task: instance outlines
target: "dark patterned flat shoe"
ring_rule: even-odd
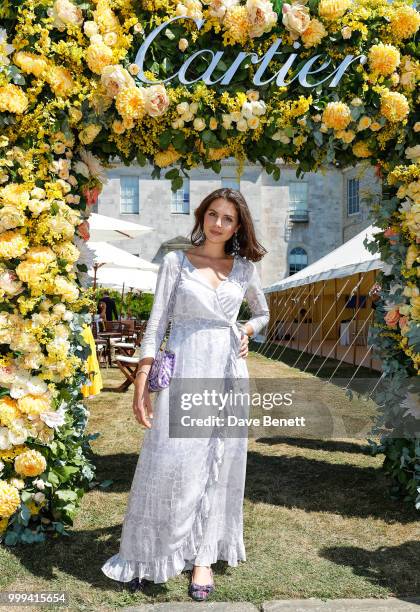
[[[188,593],[194,600],[199,601],[204,601],[215,591],[214,580],[213,580],[212,584],[204,585],[197,584],[193,582],[190,582]],[[210,568],[212,579],[214,574]]]
[[[203,601],[207,599],[209,595],[211,595],[214,591],[214,584],[208,585],[200,585],[195,583],[191,583],[189,587],[189,594],[194,600],[199,601]]]

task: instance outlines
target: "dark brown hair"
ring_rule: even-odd
[[[195,224],[191,233],[191,243],[195,246],[202,244],[205,238],[203,229],[204,227],[204,216],[207,209],[212,202],[218,198],[222,198],[232,203],[235,207],[238,217],[238,222],[240,226],[237,232],[237,236],[240,248],[239,254],[251,261],[255,262],[260,261],[268,251],[257,241],[252,218],[246,201],[240,191],[229,188],[221,188],[212,192],[205,197],[195,211]],[[225,242],[225,254],[231,254],[233,250],[233,236]]]

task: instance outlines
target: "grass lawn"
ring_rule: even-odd
[[[317,597],[330,598],[416,596],[420,595],[420,575],[418,568],[420,554],[418,513],[410,506],[388,500],[388,481],[381,471],[382,457],[371,457],[363,438],[325,441],[316,439],[266,437],[249,440],[245,508],[245,540],[247,562],[234,569],[221,561],[214,567],[217,590],[212,600],[261,602],[272,599]],[[11,548],[0,547],[0,590],[63,590],[68,591],[71,610],[105,610],[133,604],[172,601],[189,601],[187,594],[188,577],[187,572],[161,585],[152,585],[145,594],[131,594],[103,575],[100,568],[107,558],[117,553],[127,498],[138,457],[143,431],[132,416],[132,388],[125,394],[105,392],[89,401],[91,412],[89,431],[102,433],[92,444],[96,457],[98,481],[113,479],[113,485],[103,490],[96,488],[86,494],[70,536],[41,544]],[[311,376],[281,363],[251,352],[247,363],[251,376],[278,378]],[[344,401],[338,392],[331,395],[331,402],[340,402],[340,409],[350,415],[367,410],[367,406],[358,400]],[[116,385],[122,380],[118,369],[103,370],[104,385]]]

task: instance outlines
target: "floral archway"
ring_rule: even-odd
[[[279,158],[296,164],[298,176],[332,163],[341,168],[363,161],[374,166],[385,187],[382,199],[372,206],[374,222],[382,229],[371,248],[379,250],[386,265],[381,277],[383,310],[377,308],[371,338],[382,362],[386,389],[381,398],[383,423],[392,415],[399,436],[387,436],[376,450],[385,454],[385,466],[401,496],[420,507],[419,445],[408,433],[419,413],[406,391],[409,380],[418,379],[420,359],[419,243],[420,239],[420,176],[416,82],[420,73],[416,35],[420,25],[420,14],[408,4],[383,0],[298,0],[290,4],[266,0],[108,0],[9,0],[0,7],[0,294],[0,532],[6,545],[43,540],[49,531],[62,532],[72,521],[80,499],[95,476],[89,457],[89,437],[84,433],[88,414],[79,388],[87,379],[84,363],[89,350],[82,337],[83,325],[90,321],[92,302],[85,284],[89,211],[101,188],[108,160],[118,155],[125,163],[154,164],[153,177],[166,176],[177,190],[189,169],[201,163],[218,173],[223,158],[236,157],[240,168],[245,160],[258,163],[276,179],[280,176]]]

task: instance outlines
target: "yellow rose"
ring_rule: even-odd
[[[371,47],[368,56],[369,64],[372,71],[385,76],[393,73],[400,64],[400,54],[397,48],[389,44],[380,43]]]
[[[9,517],[13,515],[20,505],[21,502],[18,490],[4,481],[0,479],[0,517]]]
[[[409,114],[409,106],[407,98],[403,94],[387,90],[381,96],[381,102],[380,113],[391,122],[395,122],[402,121]]]
[[[82,144],[88,144],[92,143],[101,130],[103,128],[99,125],[95,124],[89,124],[83,129],[79,132],[79,139]]]
[[[345,104],[341,102],[329,102],[323,112],[322,117],[323,122],[328,128],[341,129],[345,129],[351,121],[351,113],[349,107]]]
[[[54,252],[50,247],[39,246],[37,247],[32,247],[28,249],[25,255],[25,259],[30,260],[33,262],[48,264],[53,262],[56,260],[56,256]]]
[[[86,51],[86,61],[88,66],[90,70],[96,74],[100,75],[106,66],[112,64],[113,60],[113,56],[112,49],[102,43],[89,46]]]
[[[0,87],[0,112],[8,112],[16,114],[23,114],[29,103],[27,96],[21,88],[13,84],[8,84]]]
[[[33,449],[24,452],[15,458],[14,464],[14,468],[17,473],[25,477],[32,477],[37,476],[43,473],[47,467],[47,463],[44,456],[39,452]]]
[[[372,153],[369,149],[369,148],[366,142],[360,141],[354,144],[352,148],[353,153],[358,157],[366,158],[371,156],[373,154]]]
[[[47,70],[48,66],[48,61],[42,56],[27,52],[22,51],[18,51],[13,58],[15,63],[24,73],[28,74],[32,74],[38,78]]]
[[[15,420],[21,416],[21,415],[17,407],[17,401],[7,396],[3,396],[0,400],[0,425],[5,427],[9,427]]]
[[[118,120],[114,120],[112,124],[112,128],[113,132],[117,134],[121,134],[124,133],[125,129],[124,125],[123,125],[122,121]]]
[[[161,167],[165,167],[171,165],[181,157],[181,154],[174,149],[173,145],[169,145],[168,149],[164,151],[161,151],[155,154],[154,161],[157,166]]]
[[[319,44],[323,37],[327,36],[327,31],[324,26],[320,21],[316,19],[312,19],[307,27],[304,31],[301,36],[305,48],[313,47]]]
[[[236,43],[244,44],[248,38],[249,32],[249,22],[247,8],[243,6],[236,5],[229,8],[226,12],[223,22],[223,26],[225,29],[227,35]]]
[[[123,118],[126,117],[133,119],[141,119],[145,113],[145,105],[146,97],[144,88],[134,87],[125,87],[116,95],[116,107],[119,113]]]
[[[74,83],[73,79],[69,70],[63,67],[59,66],[50,66],[48,70],[45,78],[48,83],[56,96],[61,97],[66,97],[71,94],[74,87]]]
[[[321,0],[318,6],[318,12],[320,16],[327,20],[333,21],[338,19],[343,16],[346,11],[351,5],[351,0]]]
[[[416,9],[410,6],[405,5],[396,8],[392,10],[390,24],[390,30],[396,38],[402,39],[409,38],[415,35],[420,26],[420,15]]]
[[[358,130],[360,131],[366,129],[370,126],[372,122],[371,118],[367,116],[364,116],[360,118],[358,125]]]
[[[44,412],[47,412],[51,410],[51,403],[48,397],[42,396],[25,395],[17,400],[18,404],[18,407],[21,412],[31,416],[36,416]]]
[[[28,239],[18,232],[11,231],[7,231],[0,234],[0,258],[10,259],[22,256],[25,252],[28,247]]]
[[[406,256],[406,265],[407,269],[411,269],[413,265],[417,260],[418,256],[418,249],[416,245],[415,244],[411,244],[408,248]]]

